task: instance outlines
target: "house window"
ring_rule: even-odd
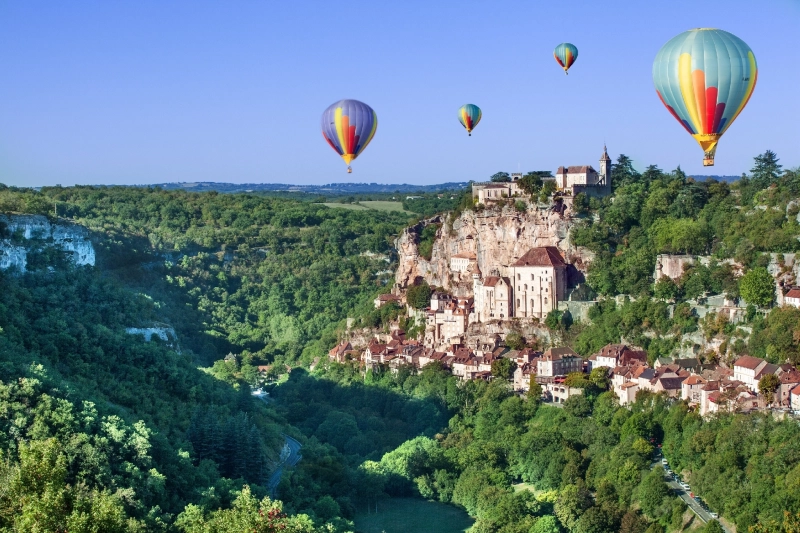
[[[547,298],[546,296],[544,299],[544,304],[547,304],[548,303]]]
[[[522,279],[521,278],[521,274],[518,273],[517,276],[518,276],[518,280]]]
[[[520,305],[520,299],[517,299],[516,302],[517,307],[521,306]]]
[[[531,274],[531,281],[534,281],[535,279],[534,274]]]
[[[532,298],[530,301],[530,306],[532,310],[534,307],[534,301]]]
[[[545,292],[549,292],[549,288],[545,288]]]
[[[524,286],[526,291],[528,290],[528,286],[526,283]]]

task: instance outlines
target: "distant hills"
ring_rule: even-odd
[[[426,193],[448,190],[461,190],[468,186],[469,182],[451,182],[429,185],[363,183],[334,183],[322,185],[307,185],[268,183],[238,184],[214,182],[196,182],[194,183],[170,183],[151,185],[167,190],[182,190],[194,192],[215,191],[223,193],[274,193],[278,192],[314,194],[325,196],[336,196],[354,194],[398,193]]]
[[[705,181],[711,179],[731,183],[739,180],[742,176],[728,175],[692,175],[693,178],[698,181]]]

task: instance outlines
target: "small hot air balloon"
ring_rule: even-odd
[[[348,173],[353,172],[349,164],[360,155],[375,135],[377,127],[377,115],[371,107],[357,100],[345,99],[337,102],[328,107],[323,113],[321,123],[323,136],[331,147],[343,158],[348,167]]]
[[[701,28],[684,32],[667,42],[658,53],[653,64],[653,81],[659,97],[670,112],[695,139],[705,151],[704,166],[713,166],[717,143],[745,106],[752,94],[757,80],[757,67],[754,54],[747,44],[733,34],[717,29]]]
[[[563,68],[566,74],[568,74],[568,70],[574,63],[578,56],[578,50],[572,43],[562,43],[555,48],[554,52],[554,56],[559,65]]]
[[[482,113],[479,107],[473,104],[464,104],[459,110],[458,114],[460,123],[462,124],[467,131],[469,136],[471,136],[471,132],[477,125],[481,121]]]

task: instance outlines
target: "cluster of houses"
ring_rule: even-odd
[[[407,339],[404,332],[399,330],[376,336],[364,350],[357,350],[346,340],[329,351],[329,358],[338,362],[358,359],[366,369],[380,365],[395,372],[405,365],[420,369],[434,360],[463,380],[492,380],[492,363],[501,358],[511,359],[515,364],[512,387],[521,394],[529,391],[532,380],[541,386],[545,399],[561,404],[573,395],[582,393],[582,389],[568,386],[565,379],[572,372],[589,372],[596,368],[606,368],[610,379],[610,387],[622,405],[633,403],[638,392],[644,390],[684,400],[697,409],[701,415],[727,411],[747,412],[774,406],[800,411],[800,371],[790,364],[775,365],[759,358],[745,355],[738,358],[730,368],[714,364],[704,364],[695,359],[678,359],[662,358],[649,365],[646,352],[621,344],[609,344],[586,360],[568,347],[550,348],[543,352],[529,348],[514,350],[501,345],[500,341],[474,347],[453,347],[445,351],[437,351],[413,339]],[[759,381],[768,374],[776,375],[778,385],[770,405],[759,391]]]
[[[730,368],[712,364],[701,364],[695,359],[658,359],[651,368],[646,362],[621,358],[614,367],[610,369],[613,389],[622,406],[634,401],[638,391],[664,392],[669,396],[682,399],[697,407],[701,415],[724,411],[738,411],[745,412],[775,406],[795,411],[800,410],[800,371],[790,364],[771,364],[760,358],[745,355],[738,358]],[[771,374],[776,375],[777,386],[770,404],[759,390],[759,383],[762,378]]]
[[[533,247],[505,269],[504,274],[495,268],[484,277],[473,253],[462,253],[454,255],[450,261],[450,272],[471,276],[472,286],[471,297],[458,297],[442,292],[433,292],[425,317],[426,325],[425,345],[443,347],[463,344],[468,324],[507,320],[514,318],[527,318],[544,319],[550,311],[558,308],[558,302],[566,299],[567,283],[567,264],[555,246]],[[379,308],[390,302],[402,303],[401,297],[391,294],[377,296],[374,302],[375,307]]]

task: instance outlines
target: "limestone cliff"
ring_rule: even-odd
[[[416,278],[422,278],[432,286],[440,286],[460,296],[471,296],[472,278],[470,273],[450,273],[450,258],[461,253],[474,253],[481,272],[486,276],[495,268],[504,276],[509,266],[531,248],[543,246],[557,246],[567,260],[581,270],[586,253],[571,246],[569,240],[569,231],[573,223],[568,211],[562,215],[554,211],[530,206],[524,214],[509,206],[487,209],[480,212],[466,211],[453,221],[450,215],[433,217],[407,229],[396,239],[395,244],[399,256],[396,277],[397,288],[401,290],[414,284]],[[418,252],[419,239],[423,228],[430,224],[442,224],[437,233],[430,260],[421,257]]]
[[[34,239],[43,241],[66,252],[71,253],[74,263],[79,266],[95,264],[95,250],[88,236],[88,230],[84,227],[68,223],[62,223],[52,224],[46,217],[39,215],[0,215],[0,227],[3,231],[0,235],[0,269],[15,267],[21,271],[25,271],[27,264],[27,255],[26,248],[21,241]],[[13,243],[11,238],[15,238],[17,242]]]

